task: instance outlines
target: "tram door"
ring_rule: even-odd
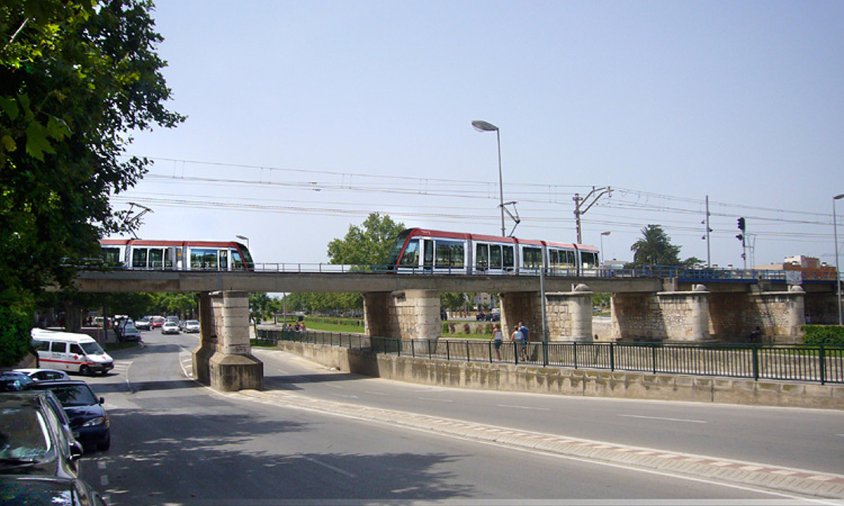
[[[430,239],[423,239],[423,270],[428,271],[432,271],[434,264],[434,241]]]
[[[224,249],[219,251],[219,270],[225,271],[229,271],[228,264],[228,255],[229,251]]]

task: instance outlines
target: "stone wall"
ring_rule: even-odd
[[[427,385],[485,390],[537,393],[578,396],[722,403],[810,408],[844,409],[844,385],[826,385],[785,382],[656,374],[616,372],[580,369],[548,368],[498,363],[445,361],[389,355],[381,355],[345,348],[289,342],[279,342],[279,348],[341,371]]]

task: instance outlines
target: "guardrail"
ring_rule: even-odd
[[[512,342],[504,342],[500,349],[500,360],[491,341],[441,339],[435,340],[412,340],[319,332],[278,331],[258,329],[259,340],[270,342],[281,340],[370,350],[374,352],[422,358],[455,361],[523,364],[537,366],[686,375],[811,382],[823,384],[832,383],[844,383],[844,347],[806,346],[732,345],[689,345],[646,343],[615,343],[537,342],[527,343],[523,350]]]
[[[633,269],[613,269],[603,268],[581,269],[546,269],[544,275],[554,277],[587,278],[655,278],[668,279],[675,278],[683,282],[699,282],[704,283],[708,281],[752,283],[762,281],[782,283],[787,282],[786,270],[753,270],[710,268],[691,268],[675,266],[644,266]],[[384,265],[362,265],[319,263],[268,263],[254,263],[253,272],[280,273],[332,273],[381,274],[395,271]],[[466,275],[466,269],[446,269],[400,268],[399,275]],[[101,260],[94,259],[88,262],[84,260],[73,263],[66,263],[62,265],[83,270],[122,271],[127,269],[104,266]],[[835,277],[826,273],[802,272],[802,282],[823,282],[834,283]],[[538,269],[525,269],[521,272],[489,273],[478,271],[473,274],[496,276],[539,276]],[[144,269],[135,268],[130,270],[163,271],[172,271],[176,269],[158,266]],[[218,269],[193,269],[189,272],[219,272]]]

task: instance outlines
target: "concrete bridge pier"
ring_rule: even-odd
[[[377,336],[404,339],[423,339],[436,340],[441,333],[440,306],[439,292],[432,290],[403,290],[391,292],[370,292],[364,294],[365,333],[369,336]]]
[[[221,391],[235,391],[243,389],[257,389],[261,387],[263,375],[263,364],[251,354],[251,348],[249,340],[249,321],[248,292],[224,291],[222,292],[204,293],[200,294],[200,344],[193,352],[193,367],[195,378],[202,383]]]
[[[703,285],[695,285],[691,291],[664,291],[656,293],[615,293],[611,299],[612,333],[613,340],[635,341],[666,341],[696,343],[711,340],[710,329],[709,290]]]
[[[548,324],[549,341],[562,341],[593,342],[592,323],[593,318],[592,309],[592,300],[593,292],[590,287],[584,284],[579,284],[570,292],[563,292],[546,294],[546,309]]]

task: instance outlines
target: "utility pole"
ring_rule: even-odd
[[[575,193],[573,199],[575,203],[575,208],[574,213],[576,221],[577,239],[578,244],[583,244],[581,225],[581,215],[585,214],[603,195],[611,195],[611,187],[604,187],[598,188],[592,187],[592,189],[585,197],[581,197],[579,193]],[[588,204],[585,208],[581,210],[582,204]]]
[[[706,225],[706,233],[705,237],[707,246],[707,268],[711,267],[710,241],[710,234],[712,230],[710,227],[710,218],[709,201],[709,197],[707,194],[705,201],[706,207],[706,219],[705,217]]]

